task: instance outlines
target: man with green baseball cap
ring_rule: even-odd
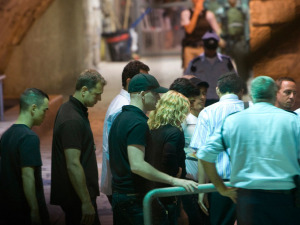
[[[111,128],[109,136],[109,149],[110,163],[112,175],[112,187],[113,193],[112,198],[113,216],[115,225],[124,225],[130,224],[134,225],[143,224],[143,209],[142,205],[143,195],[146,190],[145,186],[146,179],[158,182],[165,183],[175,186],[181,186],[185,188],[189,191],[193,191],[197,186],[196,182],[175,178],[170,176],[157,170],[144,160],[145,153],[145,149],[149,140],[150,136],[149,128],[147,124],[148,117],[144,113],[155,109],[156,104],[159,99],[159,93],[166,93],[168,89],[160,86],[158,82],[154,76],[147,74],[138,74],[132,78],[129,84],[128,92],[130,93],[131,101],[130,105],[123,106],[122,111],[114,121]]]

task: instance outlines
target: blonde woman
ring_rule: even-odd
[[[149,150],[146,151],[146,160],[155,168],[174,177],[185,178],[186,173],[184,148],[185,144],[184,134],[181,127],[181,124],[189,113],[190,105],[189,100],[181,94],[175,91],[169,91],[164,94],[158,102],[155,110],[150,113],[148,123],[150,129],[151,137],[150,145],[148,146]],[[161,207],[156,207],[154,211],[154,224],[177,224],[177,201],[176,197],[169,197],[167,198],[163,198],[158,201]],[[166,185],[161,183],[152,183],[151,188],[155,188],[166,187]]]

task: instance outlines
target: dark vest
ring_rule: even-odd
[[[206,10],[203,10],[198,17],[194,31],[190,34],[189,34],[185,32],[185,37],[183,40],[183,44],[184,48],[186,46],[196,47],[204,45],[203,44],[201,38],[202,40],[202,36],[208,31],[213,29],[211,27],[210,25],[206,19]],[[194,12],[191,8],[190,10],[191,14],[190,18],[192,18]]]

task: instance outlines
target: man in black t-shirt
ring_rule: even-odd
[[[144,160],[145,150],[149,133],[149,129],[147,123],[146,111],[154,110],[159,97],[159,93],[163,93],[168,90],[160,86],[154,76],[147,74],[138,74],[131,79],[128,90],[130,94],[131,101],[130,105],[123,106],[122,111],[118,117],[113,122],[109,135],[109,148],[110,164],[112,175],[112,187],[113,193],[112,198],[113,216],[115,225],[139,225],[143,224],[142,194],[146,191],[142,186],[146,179],[163,183],[175,186],[184,186],[189,192],[198,187],[195,182],[175,178],[168,175],[157,170]]]
[[[42,162],[41,158],[39,137],[30,129],[34,126],[38,126],[43,122],[48,105],[49,96],[40,90],[33,88],[27,89],[21,96],[20,101],[20,113],[17,120],[2,136],[0,142],[0,224],[9,224],[13,225],[18,224],[28,225],[33,224],[50,224],[49,217],[45,201],[41,171]]]
[[[93,107],[97,102],[101,100],[101,95],[106,82],[102,76],[96,70],[86,70],[81,74],[77,80],[75,93],[70,97],[69,101],[63,104],[60,108],[57,114],[54,126],[52,148],[51,191],[50,204],[60,205],[65,213],[66,225],[76,225],[83,224],[87,225],[100,224],[97,212],[96,197],[99,196],[98,176],[98,172],[94,140],[88,117],[87,107]]]

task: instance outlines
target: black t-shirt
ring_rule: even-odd
[[[160,171],[170,175],[171,176],[175,177],[179,171],[179,166],[182,170],[181,178],[184,178],[186,175],[185,156],[184,147],[185,144],[184,133],[176,127],[168,124],[160,127],[156,129],[150,131],[151,136],[151,140],[147,149],[145,156],[145,160],[155,168]],[[168,185],[160,183],[153,183],[151,188],[167,187]]]
[[[5,210],[8,213],[12,213],[16,216],[18,216],[19,212],[30,215],[30,209],[25,196],[23,188],[22,174],[21,167],[34,167],[34,171],[36,195],[40,210],[42,221],[48,220],[48,214],[45,202],[41,172],[42,161],[40,151],[40,143],[39,138],[30,128],[23,124],[14,124],[2,135],[0,143],[0,154],[1,158],[0,167],[0,208]],[[1,213],[5,214],[2,210]]]
[[[112,190],[121,193],[144,193],[145,191],[144,187],[145,179],[131,172],[128,158],[127,149],[127,145],[141,145],[146,147],[149,136],[149,129],[147,123],[148,118],[140,109],[134,106],[129,105],[123,106],[122,111],[117,117],[114,121],[110,130],[109,137],[109,150],[110,164],[112,175]]]
[[[69,101],[63,104],[58,111],[56,118],[53,132],[52,155],[51,182],[51,193],[50,200],[51,204],[64,205],[69,205],[71,204],[80,203],[80,200],[72,185],[67,172],[65,155],[64,154],[64,150],[70,148],[81,150],[80,162],[83,168],[85,174],[87,187],[91,198],[95,198],[99,195],[98,176],[97,159],[96,161],[95,146],[93,136],[88,118],[87,108],[83,104],[73,97],[71,95]]]

